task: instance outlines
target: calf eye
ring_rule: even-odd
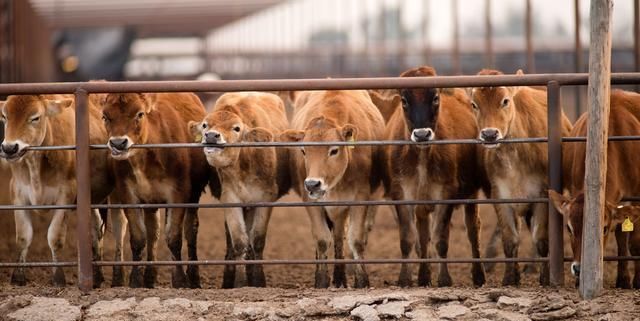
[[[433,102],[431,102],[435,105],[438,105],[439,103],[439,95],[435,95],[433,99]]]
[[[103,114],[102,119],[105,123],[108,123],[109,122],[109,118],[105,115],[104,116]]]
[[[510,102],[511,101],[507,98],[504,98],[502,101],[501,105],[503,108],[508,106]]]
[[[302,151],[303,156],[306,156],[306,152],[305,152],[304,148],[301,148],[301,153]]]
[[[41,117],[40,116],[36,116],[38,117],[35,117],[31,119],[30,120],[31,123],[35,123],[39,122],[39,121]]]
[[[205,123],[203,123],[202,126],[203,129],[206,129],[207,128],[207,124]]]
[[[337,147],[336,147],[329,149],[329,156],[334,156],[338,154],[339,150]]]
[[[471,102],[471,106],[474,110],[478,110],[478,106],[475,102]]]
[[[233,129],[235,132],[240,132],[240,127],[238,126],[234,126]]]
[[[403,96],[402,95],[401,100],[403,108],[405,108],[406,109],[408,105],[408,103],[407,99]]]
[[[140,119],[145,115],[145,113],[141,111],[142,112],[138,112],[136,116],[139,120]]]

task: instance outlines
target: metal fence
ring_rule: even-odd
[[[562,142],[584,142],[586,137],[562,138],[560,128],[562,110],[560,103],[560,87],[570,85],[587,85],[588,73],[576,74],[546,74],[483,76],[447,76],[412,78],[291,79],[277,80],[186,81],[45,83],[0,84],[0,95],[19,94],[74,94],[76,99],[76,146],[45,146],[28,148],[33,152],[51,150],[75,150],[77,186],[77,203],[64,205],[0,206],[0,210],[30,210],[77,209],[78,262],[48,262],[0,263],[0,268],[19,267],[78,267],[78,285],[81,290],[88,291],[92,288],[92,271],[94,266],[187,265],[289,264],[381,264],[402,263],[549,262],[551,285],[560,285],[564,283],[563,263],[571,258],[564,258],[563,219],[549,203],[549,256],[541,258],[505,258],[477,259],[463,258],[327,260],[308,260],[296,259],[231,261],[223,260],[183,261],[124,261],[120,262],[106,261],[92,262],[90,223],[90,212],[92,208],[173,208],[177,207],[202,208],[335,206],[462,204],[535,203],[550,202],[548,198],[511,199],[450,199],[444,200],[364,201],[276,202],[205,204],[187,203],[159,204],[91,204],[89,150],[94,149],[105,149],[107,145],[89,145],[89,115],[87,106],[88,94],[93,93],[159,92],[222,92],[245,91],[390,89],[396,88],[512,86],[546,86],[548,95],[548,136],[505,140],[501,143],[548,143],[548,172],[549,188],[562,192]],[[480,140],[464,139],[417,143],[406,141],[378,141],[291,143],[276,142],[228,144],[224,147],[278,147],[344,145],[356,146],[434,144],[480,144]],[[612,85],[640,84],[640,73],[618,73],[611,76]],[[206,145],[195,143],[180,144],[160,144],[134,145],[133,148],[201,148]],[[607,261],[636,260],[640,257],[604,257]],[[612,140],[640,140],[640,136],[619,136],[608,138]],[[640,196],[622,199],[624,201],[640,201]]]

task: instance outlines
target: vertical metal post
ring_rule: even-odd
[[[535,73],[535,60],[533,48],[532,35],[532,17],[531,0],[526,0],[525,19],[525,34],[526,42],[527,64],[527,73]]]
[[[640,0],[634,0],[634,23],[633,27],[634,45],[635,69],[636,73],[640,71]],[[637,86],[637,89],[640,89],[640,86]]]
[[[86,292],[91,290],[93,286],[93,281],[92,277],[93,273],[90,220],[91,220],[91,195],[90,172],[89,137],[89,126],[88,93],[83,89],[79,89],[75,92],[76,114],[76,169],[77,191],[77,207],[76,211],[77,219],[77,237],[78,259],[78,285],[80,290]]]
[[[457,75],[462,73],[460,58],[460,49],[459,45],[460,41],[459,30],[459,25],[458,0],[452,0],[452,12],[453,34],[452,62],[453,73]]]
[[[549,188],[559,193],[562,193],[562,130],[562,113],[560,91],[560,87],[558,81],[552,81],[547,84],[548,114],[548,172]],[[549,260],[550,286],[562,286],[564,283],[564,253],[563,230],[563,216],[559,214],[551,203],[551,198],[548,205],[549,216],[548,230],[549,236]]]
[[[575,43],[574,60],[575,64],[574,68],[574,72],[578,73],[581,72],[583,63],[582,60],[581,30],[580,27],[581,23],[580,8],[579,0],[574,0],[574,19]],[[575,86],[575,116],[576,120],[583,110],[581,100],[581,86]]]
[[[493,33],[491,19],[491,0],[485,0],[485,51],[486,49],[485,56],[485,66],[488,68],[495,68],[494,64],[493,49],[492,43],[493,37]]]
[[[613,0],[591,0],[590,9],[590,31],[588,105],[589,112],[587,140],[586,144],[585,202],[583,224],[581,267],[579,292],[584,299],[592,299],[600,295],[603,287],[603,224],[602,219],[605,203],[605,188],[607,165],[608,126],[610,107],[611,36]]]

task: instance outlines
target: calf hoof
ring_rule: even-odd
[[[430,266],[427,264],[423,263],[419,265],[418,278],[418,286],[424,287],[428,287],[431,286],[431,275]]]
[[[523,273],[528,274],[534,274],[537,272],[537,268],[535,263],[526,263],[523,269]]]
[[[173,288],[187,288],[188,284],[186,276],[184,272],[181,268],[179,268],[172,273],[172,279],[171,283]]]
[[[261,265],[249,265],[246,267],[247,271],[247,277],[249,286],[256,287],[266,287],[266,278],[263,269]]]
[[[512,271],[510,272],[507,270],[504,275],[502,282],[503,287],[504,286],[519,286],[520,282],[520,275],[519,271]]]
[[[157,268],[150,266],[146,266],[144,272],[143,280],[145,289],[146,288],[154,288],[157,278]]]
[[[199,267],[196,265],[189,265],[187,268],[187,276],[189,284],[189,287],[193,289],[200,288],[201,288],[200,278],[199,273]]]
[[[473,283],[475,287],[480,287],[484,285],[486,281],[485,274],[482,264],[474,264],[472,267],[472,277]]]
[[[142,273],[139,267],[135,266],[137,267],[133,267],[129,276],[129,286],[132,288],[139,288],[143,287],[143,278]]]
[[[452,280],[449,274],[448,273],[446,274],[440,274],[438,277],[437,283],[438,287],[447,287],[452,286]]]
[[[27,283],[27,279],[26,279],[24,270],[21,269],[17,269],[13,271],[11,278],[11,284],[17,286],[25,286]]]
[[[337,288],[343,287],[346,288],[347,286],[346,274],[346,270],[344,265],[337,265],[334,267],[333,276],[333,285]]]
[[[329,286],[330,281],[328,273],[324,272],[316,272],[315,277],[315,288],[328,288]]]
[[[364,288],[369,287],[369,284],[368,275],[366,274],[359,275],[357,273],[355,277],[354,288]]]
[[[61,268],[56,268],[54,272],[52,282],[54,286],[59,287],[65,287],[66,285],[66,280],[63,269]]]
[[[111,287],[120,287],[124,286],[124,272],[123,267],[119,266],[113,268],[112,277]]]
[[[616,288],[627,289],[631,289],[631,281],[628,275],[618,275],[616,279]],[[635,282],[638,281],[634,279],[634,288],[635,286]]]
[[[93,288],[100,288],[105,279],[101,268],[100,267],[96,267],[93,271]]]
[[[222,288],[225,289],[230,289],[234,287],[235,273],[236,273],[235,268],[234,266],[226,265],[223,274],[223,279]]]
[[[549,286],[550,284],[550,273],[548,264],[545,264],[541,270],[539,278],[540,285],[545,286]]]
[[[401,269],[398,280],[398,286],[403,287],[411,287],[412,285],[412,278],[409,269],[404,266]]]

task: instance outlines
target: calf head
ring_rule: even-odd
[[[304,181],[304,187],[310,199],[322,199],[333,188],[341,181],[348,167],[351,158],[350,149],[346,146],[306,146],[299,149],[304,158],[306,177]],[[281,134],[280,140],[292,142],[338,142],[353,141],[357,134],[357,129],[354,125],[348,124],[341,126],[337,125],[333,120],[321,116],[311,120],[304,130],[287,130]]]
[[[485,143],[484,146],[488,148],[496,148],[500,146],[499,141],[508,136],[510,127],[515,115],[514,96],[518,93],[519,87],[502,87],[490,87],[470,88],[468,92],[472,108],[474,112],[479,130],[479,139]],[[501,72],[493,70],[483,70],[477,75],[502,75]],[[517,75],[523,75],[522,71],[518,70]]]
[[[104,122],[109,138],[107,144],[111,152],[111,156],[117,160],[126,160],[135,153],[129,149],[135,144],[145,144],[148,139],[148,125],[147,115],[153,111],[153,103],[150,96],[146,94],[133,93],[119,94],[106,94],[100,103],[102,107],[103,114],[102,118]]]
[[[584,205],[584,195],[582,192],[573,198],[569,198],[550,189],[549,196],[552,201],[554,208],[567,219],[567,227],[569,231],[573,256],[573,261],[571,265],[571,271],[574,276],[578,277],[580,272],[580,267],[582,240]],[[640,218],[640,206],[627,206],[612,204],[607,202],[601,218],[603,225],[603,244],[607,244],[608,237],[615,228],[619,224],[628,218],[633,221]]]
[[[1,119],[4,124],[5,130],[5,136],[0,148],[0,156],[10,161],[20,161],[30,146],[42,146],[49,130],[46,119],[49,117],[54,117],[62,112],[73,104],[73,100],[69,98],[61,99],[48,99],[43,96],[36,96],[27,95],[23,96],[9,96],[6,102],[0,102]]]
[[[399,90],[406,123],[411,134],[410,139],[415,142],[425,142],[434,140],[436,137],[436,128],[437,120],[440,108],[440,90],[436,88],[422,88],[420,89],[401,89]],[[404,77],[420,77],[435,76],[436,72],[433,68],[425,66],[407,70],[399,76]]]
[[[259,127],[251,128],[249,124],[245,124],[237,114],[226,111],[216,111],[206,116],[202,122],[189,122],[191,132],[196,138],[197,141],[211,146],[204,147],[204,152],[209,164],[215,167],[222,168],[236,163],[240,155],[241,149],[236,147],[232,148],[225,148],[225,144],[233,144],[243,142],[268,142],[273,141],[273,134],[267,129]]]

